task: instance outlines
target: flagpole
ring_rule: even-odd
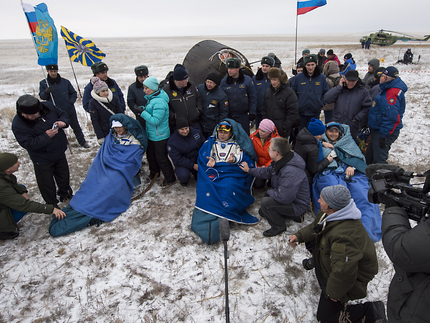
[[[294,62],[296,62],[293,64],[296,64],[297,60],[297,47],[298,31],[298,15],[296,10],[296,26],[295,43],[295,58]]]
[[[81,93],[77,78],[75,73],[73,65],[69,54],[67,55],[69,59],[69,60],[73,73],[75,81],[77,85],[79,96],[82,100],[83,99]],[[67,42],[65,41],[66,49],[67,47]]]

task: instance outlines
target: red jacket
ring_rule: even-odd
[[[268,148],[269,148],[271,139],[276,137],[280,137],[280,136],[277,131],[276,126],[275,129],[271,134],[271,136],[264,142],[264,146],[262,143],[259,134],[259,129],[258,129],[253,133],[250,135],[250,139],[252,140],[254,147],[256,153],[258,157],[257,167],[267,167],[271,164],[272,160],[269,155]]]
[[[324,63],[324,65],[329,61],[334,61],[338,63],[338,67],[339,66],[341,65],[340,61],[335,53],[334,55],[333,53],[333,57],[331,59],[327,59]]]

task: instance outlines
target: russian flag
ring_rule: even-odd
[[[313,10],[319,7],[323,6],[327,4],[326,0],[298,0],[297,3],[297,15],[301,15]]]
[[[35,9],[32,5],[26,3],[22,3],[22,6],[25,14],[28,21],[30,30],[33,34],[36,32],[37,20]]]

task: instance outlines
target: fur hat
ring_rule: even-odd
[[[275,124],[269,119],[264,119],[260,122],[259,127],[259,129],[269,133],[272,133],[275,129]]]
[[[0,171],[4,171],[8,169],[14,165],[18,160],[18,158],[15,154],[9,153],[0,153]]]
[[[351,59],[352,58],[352,54],[350,53],[348,53],[344,55],[344,59]]]
[[[184,117],[179,117],[178,119],[177,117],[176,124],[176,129],[180,129],[185,127],[189,127],[189,124],[186,118]]]
[[[159,87],[159,83],[157,79],[155,77],[151,76],[144,80],[143,85],[152,90],[153,91],[158,91]]]
[[[351,195],[349,191],[345,186],[339,184],[337,185],[325,187],[320,194],[322,199],[327,203],[329,207],[335,210],[340,210],[346,207],[350,203],[351,199]]]
[[[219,75],[217,73],[213,73],[213,72],[209,74],[206,78],[206,80],[210,80],[217,84],[218,85],[220,84]]]
[[[99,62],[97,62],[92,65],[91,64],[91,69],[94,75],[95,75],[101,72],[108,71],[109,69],[107,65],[101,61]]]
[[[327,55],[334,55],[334,51],[331,49],[330,48],[327,52]]]
[[[51,65],[47,65],[46,68],[47,71],[52,70],[58,70],[58,65],[56,64],[49,64]]]
[[[173,79],[177,81],[182,81],[188,78],[188,73],[186,69],[183,65],[177,64],[174,69],[173,74]]]
[[[302,51],[302,56],[306,54],[310,54],[310,50],[306,48]]]
[[[16,103],[17,111],[18,112],[26,114],[34,114],[40,111],[41,108],[41,104],[39,100],[33,96],[28,94],[25,94],[18,98],[18,99]]]
[[[93,76],[91,79],[91,84],[93,85],[93,89],[96,94],[99,94],[101,91],[109,88],[107,84],[103,81],[98,78],[97,76]]]
[[[238,58],[234,57],[232,58],[228,58],[226,61],[226,67],[229,68],[240,68],[241,66],[241,60]]]
[[[304,64],[306,65],[308,63],[312,62],[317,63],[318,60],[317,55],[313,54],[308,54],[310,55],[305,56],[303,60]]]
[[[322,121],[318,119],[312,118],[307,128],[311,133],[314,136],[323,135],[325,132],[325,127]]]
[[[261,65],[266,64],[270,66],[271,67],[273,67],[275,63],[275,59],[269,56],[264,56],[261,60]]]
[[[271,67],[268,72],[268,78],[270,79],[275,78],[280,79],[281,77],[281,73],[280,69],[275,67]]]
[[[148,67],[144,65],[139,66],[135,67],[134,71],[137,77],[138,76],[145,76],[149,74]]]
[[[399,77],[399,73],[398,69],[393,66],[388,66],[390,67],[385,68],[385,70],[381,73],[387,76],[395,78]]]

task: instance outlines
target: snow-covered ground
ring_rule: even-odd
[[[207,247],[190,229],[191,217],[195,201],[195,181],[191,181],[186,189],[177,184],[162,190],[157,183],[140,199],[132,203],[129,209],[111,223],[89,228],[60,238],[52,238],[48,233],[49,215],[29,214],[19,223],[21,236],[11,241],[0,241],[0,322],[225,322],[224,273],[224,249],[221,243]],[[307,213],[303,225],[289,221],[286,234],[271,238],[261,236],[269,226],[264,219],[254,226],[233,225],[228,245],[230,257],[228,262],[230,313],[231,322],[314,322],[320,292],[313,271],[304,271],[301,261],[308,256],[303,245],[293,249],[288,243],[288,236],[312,221],[312,213]],[[372,46],[370,50],[363,50],[355,39],[332,35],[324,37],[300,37],[297,56],[306,47],[316,54],[320,48],[331,49],[340,57],[349,52],[353,54],[362,78],[367,70],[367,63],[371,58],[385,59],[384,66],[393,65],[410,46],[416,57],[422,55],[418,65],[398,66],[402,78],[409,87],[403,130],[391,150],[389,162],[403,166],[407,170],[424,171],[429,169],[429,147],[427,136],[430,132],[429,120],[430,44],[400,43],[390,47]],[[24,93],[37,94],[39,81],[43,78],[42,70],[36,63],[36,55],[31,40],[0,41],[0,151],[17,153],[22,164],[16,177],[29,188],[33,200],[43,201],[37,188],[31,162],[26,151],[18,145],[10,129],[17,98]],[[128,85],[134,82],[134,66],[146,64],[151,74],[161,80],[177,63],[181,63],[189,49],[204,38],[186,37],[185,38],[93,39],[101,50],[105,52],[110,76],[115,79],[126,95]],[[220,36],[213,39],[238,50],[252,62],[273,51],[277,54],[289,76],[294,59],[294,39],[290,36]],[[71,171],[72,189],[77,191],[99,147],[88,118],[79,99],[76,108],[81,125],[91,148],[85,149],[79,146],[72,132],[68,135],[71,148],[67,155]],[[379,262],[379,273],[369,285],[367,300],[386,300],[388,287],[394,271],[380,241],[376,245]],[[60,74],[76,85],[64,45],[60,44],[59,57]],[[91,76],[90,68],[73,63],[81,92]],[[256,191],[256,201],[248,210],[256,216],[264,191]]]

